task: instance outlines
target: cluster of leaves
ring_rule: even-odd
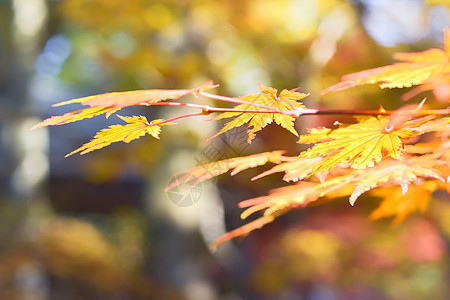
[[[359,196],[378,187],[385,187],[372,195],[384,198],[380,205],[370,216],[374,219],[395,215],[395,222],[399,222],[412,212],[425,210],[433,192],[448,189],[450,150],[449,146],[450,112],[449,108],[430,110],[423,109],[424,101],[417,105],[407,105],[391,112],[381,108],[375,111],[309,109],[298,101],[308,96],[297,89],[278,91],[260,84],[261,93],[232,98],[205,92],[217,86],[210,82],[196,88],[180,90],[145,90],[97,95],[63,102],[56,105],[79,103],[90,107],[46,119],[32,128],[53,125],[61,125],[104,114],[108,117],[125,107],[137,105],[151,106],[156,105],[182,106],[200,109],[199,113],[187,114],[167,120],[160,119],[149,121],[143,116],[120,117],[127,125],[113,125],[97,133],[94,139],[69,154],[79,153],[84,154],[120,141],[127,143],[148,134],[158,139],[162,125],[169,125],[182,118],[220,113],[209,120],[231,119],[214,137],[238,126],[248,126],[248,143],[252,142],[256,133],[273,121],[298,137],[294,124],[295,119],[305,115],[321,115],[338,114],[353,115],[357,122],[353,124],[335,124],[335,128],[312,128],[307,135],[300,136],[298,143],[314,145],[297,156],[284,156],[282,151],[274,151],[219,161],[191,169],[186,176],[176,181],[193,185],[233,169],[231,176],[248,168],[260,166],[270,162],[276,166],[251,179],[254,180],[273,173],[284,172],[284,180],[293,184],[273,190],[269,195],[243,201],[238,205],[246,209],[242,214],[242,218],[263,210],[261,217],[224,235],[212,244],[212,249],[232,238],[244,235],[271,222],[277,217],[295,208],[302,207],[319,200],[325,201],[347,195],[352,206]],[[416,89],[407,93],[406,98],[431,88],[441,102],[449,103],[449,94],[441,91],[450,89],[450,29],[445,31],[445,50],[433,49],[416,53],[400,53],[395,57],[403,62],[344,76],[343,81],[324,90],[323,93],[341,90],[363,84],[381,83],[380,88],[400,88],[418,85]],[[188,94],[236,104],[233,108],[221,108],[193,103],[173,102]],[[174,183],[167,187],[167,191],[174,187]]]

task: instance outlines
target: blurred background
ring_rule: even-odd
[[[247,1],[179,0],[0,0],[0,240],[0,299],[212,299],[235,300],[245,299],[322,300],[353,299],[450,299],[450,264],[448,252],[450,237],[450,203],[444,194],[435,193],[426,214],[412,216],[399,225],[393,226],[390,220],[371,222],[368,216],[381,199],[361,197],[354,208],[344,199],[290,213],[244,239],[228,243],[212,254],[207,244],[227,231],[247,223],[239,219],[238,201],[266,194],[269,189],[284,186],[279,175],[252,182],[248,180],[259,171],[251,170],[232,177],[228,175],[197,187],[195,195],[181,189],[168,194],[164,189],[176,173],[211,161],[270,150],[286,149],[291,156],[301,151],[296,137],[275,126],[268,126],[250,146],[245,143],[245,131],[238,130],[210,141],[206,141],[221,125],[193,119],[163,128],[160,140],[147,137],[129,144],[118,144],[84,156],[63,157],[92,138],[97,131],[119,121],[117,117],[100,117],[62,126],[29,131],[32,126],[44,118],[74,110],[79,107],[50,107],[56,102],[99,93],[154,88],[192,88],[212,79],[221,86],[215,92],[230,96],[239,96],[258,91],[258,82],[279,89],[301,87],[301,92],[312,94],[304,100],[307,107],[377,109],[380,104],[389,110],[402,104],[400,97],[406,90],[381,90],[376,86],[365,86],[319,97],[321,90],[339,81],[344,74],[393,63],[392,54],[443,47],[443,29],[450,24],[450,2],[446,0],[251,0]],[[129,108],[127,114],[142,114],[154,119],[174,117],[192,111],[179,108]],[[307,128],[333,124],[335,117],[304,117],[296,123],[298,132],[305,133]],[[429,107],[442,108],[444,104],[430,92],[414,98],[413,103],[427,95]]]

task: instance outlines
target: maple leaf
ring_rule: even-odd
[[[449,132],[450,130],[450,117],[445,117],[433,120],[432,120],[425,123],[418,128],[424,132],[430,132],[434,131]]]
[[[351,205],[354,205],[355,201],[360,195],[385,183],[400,185],[404,195],[408,190],[409,185],[419,177],[426,178],[433,178],[445,182],[440,173],[435,168],[435,167],[446,163],[438,160],[432,155],[424,155],[419,157],[403,157],[399,160],[385,160],[373,168],[369,169],[363,170],[355,174],[351,172],[348,176],[353,176],[352,182],[354,183],[355,187],[349,199]]]
[[[274,215],[263,216],[249,223],[238,228],[228,232],[212,242],[209,246],[211,251],[215,251],[218,247],[228,241],[239,237],[243,237],[247,235],[253,231],[261,228],[265,225],[274,221],[278,215],[282,215],[280,214]]]
[[[236,112],[225,112],[211,119],[212,120],[217,120],[227,118],[236,118],[228,123],[216,134],[211,139],[233,128],[248,123],[248,142],[250,143],[255,137],[255,133],[274,121],[279,125],[297,136],[298,134],[294,127],[294,118],[295,117],[279,113]],[[267,108],[253,105],[251,103],[262,105],[280,111],[285,111],[305,109],[307,108],[301,103],[296,101],[303,99],[307,94],[296,92],[298,89],[289,90],[283,89],[277,97],[277,90],[273,88],[264,86],[260,82],[259,86],[263,94],[253,94],[236,98],[250,103],[235,106],[234,109],[239,110],[252,110],[267,111]]]
[[[90,118],[103,114],[106,114],[107,119],[112,113],[119,111],[119,108],[105,107],[92,107],[84,109],[70,112],[60,116],[53,116],[33,126],[31,130],[37,129],[46,126],[61,125],[70,123],[78,121],[83,119]]]
[[[113,125],[96,133],[94,139],[68,154],[65,156],[67,157],[73,154],[80,152],[81,155],[100,149],[109,145],[114,142],[123,142],[128,143],[145,135],[145,134],[149,134],[155,138],[159,138],[160,126],[174,124],[170,122],[166,122],[162,119],[153,120],[150,124],[144,116],[135,116],[129,117],[116,115],[120,118],[130,124],[122,125]]]
[[[249,223],[231,231],[223,235],[212,243],[211,242],[210,247],[213,251],[219,246],[227,241],[238,237],[242,237],[247,235],[254,230],[258,229],[271,222],[294,207],[305,206],[308,202],[316,199],[318,194],[308,194],[311,188],[316,185],[315,183],[305,182],[300,182],[295,185],[272,190],[269,195],[243,201],[239,203],[239,207],[250,207],[241,214],[241,218],[245,218],[257,211],[265,209],[264,215],[261,217]]]
[[[437,86],[448,81],[448,77],[450,72],[450,30],[448,27],[445,32],[444,50],[436,49],[430,49],[422,52],[410,53],[398,53],[393,57],[403,62],[396,63],[392,65],[371,69],[343,76],[342,81],[322,91],[322,95],[330,92],[334,92],[365,84],[371,84],[380,83],[380,88],[399,88],[408,87],[425,83],[431,88],[435,87],[434,80]]]
[[[349,163],[351,168],[356,169],[363,169],[367,167],[372,167],[381,160],[383,156],[398,159],[402,154],[404,150],[404,146],[401,138],[411,138],[422,134],[423,132],[416,128],[430,119],[428,118],[422,118],[406,122],[400,126],[387,128],[389,118],[382,116],[376,117],[357,117],[358,123],[350,125],[341,124],[339,128],[335,129],[311,129],[309,135],[301,136],[298,142],[305,144],[317,143],[312,148],[300,154],[300,157],[311,157],[323,156],[324,159],[312,174],[335,167],[338,163]]]
[[[264,172],[252,178],[251,180],[255,180],[261,178],[265,176],[279,172],[286,172],[282,180],[289,182],[291,181],[296,182],[303,179],[307,178],[309,174],[313,172],[317,166],[322,160],[322,157],[307,158],[293,157],[287,157],[283,159],[287,162],[285,162],[277,165],[271,169]]]
[[[82,120],[87,118],[91,118],[106,113],[107,118],[113,113],[124,107],[135,105],[151,105],[164,100],[176,99],[189,94],[194,94],[202,90],[216,87],[211,81],[201,86],[193,89],[168,90],[158,89],[130,91],[126,92],[110,93],[85,97],[71,100],[55,104],[52,106],[60,106],[68,104],[77,103],[92,106],[89,108],[70,112],[60,116],[53,116],[37,124],[31,128],[33,130],[41,127],[55,125],[61,125]]]
[[[278,163],[285,158],[281,156],[285,151],[273,151],[271,152],[266,152],[248,156],[232,158],[206,164],[195,167],[181,173],[177,174],[177,180],[168,185],[165,190],[167,191],[180,184],[190,184],[191,186],[225,173],[232,169],[234,170],[231,173],[232,176],[244,170],[266,164],[268,162]]]
[[[140,90],[108,93],[75,99],[58,103],[52,106],[60,106],[75,103],[79,103],[93,107],[112,107],[121,108],[136,105],[150,105],[165,100],[175,100],[187,95],[196,93],[202,90],[216,87],[211,80],[209,82],[199,87],[191,89],[158,89]]]
[[[213,242],[210,246],[213,250],[230,239],[248,235],[253,230],[258,229],[271,222],[280,216],[295,208],[304,207],[310,203],[317,200],[328,193],[341,189],[348,185],[350,181],[330,180],[325,187],[320,183],[301,181],[293,185],[283,187],[270,191],[269,195],[246,200],[239,203],[239,207],[243,208],[247,208],[240,216],[244,219],[256,212],[264,210],[263,216],[251,222],[225,234]]]
[[[434,181],[429,181],[416,185],[411,185],[409,191],[405,194],[400,187],[395,187],[387,188],[371,191],[371,196],[380,197],[383,199],[379,206],[369,215],[372,220],[393,216],[396,216],[392,223],[397,224],[402,222],[407,216],[416,211],[419,211],[423,213],[427,210],[433,192],[438,189],[438,182]]]

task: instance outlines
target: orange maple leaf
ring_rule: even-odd
[[[248,123],[248,142],[250,143],[255,137],[255,133],[274,121],[279,125],[297,136],[298,134],[294,127],[294,118],[295,117],[279,113],[236,112],[225,112],[211,119],[212,120],[217,120],[227,118],[236,118],[228,123],[216,134],[211,139],[233,128]],[[309,95],[297,92],[298,88],[291,90],[283,89],[277,97],[277,90],[273,88],[264,86],[260,83],[260,88],[263,94],[253,94],[236,98],[242,100],[249,102],[248,104],[243,104],[235,106],[234,109],[241,110],[265,111],[267,108],[252,105],[252,103],[265,106],[280,111],[285,111],[307,109],[304,105],[298,101]]]
[[[372,196],[379,197],[383,199],[380,204],[370,215],[371,220],[375,220],[392,216],[396,216],[392,223],[397,224],[402,222],[407,216],[416,211],[425,212],[427,209],[433,192],[439,188],[439,182],[433,181],[429,181],[416,185],[411,185],[406,195],[400,187],[394,187],[375,190],[370,193]]]
[[[166,122],[162,119],[153,120],[150,124],[144,116],[137,116],[127,117],[118,115],[118,117],[130,124],[122,125],[114,125],[100,131],[95,135],[94,139],[68,154],[65,156],[67,157],[73,154],[80,152],[81,155],[100,149],[109,145],[114,142],[123,142],[128,143],[145,135],[145,134],[149,134],[156,138],[159,138],[160,126],[174,124],[170,122]]]
[[[445,32],[444,50],[438,49],[430,49],[422,52],[410,53],[397,53],[394,57],[402,62],[387,66],[380,67],[346,75],[342,77],[342,81],[322,91],[322,94],[339,91],[360,85],[380,83],[380,88],[399,88],[410,87],[414,85],[425,84],[421,89],[408,95],[411,96],[423,91],[444,85],[448,87],[450,80],[450,30],[448,27]]]

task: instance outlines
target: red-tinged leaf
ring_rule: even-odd
[[[156,138],[159,138],[160,126],[174,124],[161,119],[153,120],[150,124],[144,116],[134,116],[130,117],[118,116],[118,117],[130,124],[122,125],[113,125],[98,132],[92,140],[81,147],[66,155],[66,157],[79,152],[81,155],[106,147],[112,143],[121,141],[126,143],[139,138],[147,134],[149,134]]]
[[[450,72],[449,74],[445,74],[441,76],[437,76],[429,79],[425,81],[420,85],[402,95],[402,99],[406,101],[412,98],[425,91],[432,90],[434,95],[438,101],[443,102],[450,102]]]
[[[399,160],[385,160],[373,168],[363,170],[349,175],[353,176],[352,182],[354,183],[355,187],[349,200],[351,205],[353,205],[358,197],[362,194],[379,186],[382,184],[393,184],[400,185],[404,195],[408,190],[408,186],[419,177],[426,178],[433,178],[445,182],[445,180],[435,167],[446,163],[438,160],[432,155],[425,155],[418,157],[403,157]]]
[[[380,83],[380,88],[399,88],[408,87],[425,83],[430,83],[436,80],[440,80],[441,76],[447,76],[450,71],[450,55],[448,50],[450,47],[450,40],[449,35],[450,29],[445,29],[445,51],[438,49],[430,49],[422,52],[412,53],[396,53],[395,58],[403,62],[393,64],[388,66],[380,67],[343,76],[341,82],[330,87],[322,91],[322,95],[329,92],[334,92],[365,84],[371,84]]]
[[[340,163],[349,163],[351,168],[356,169],[363,169],[368,167],[372,167],[381,160],[383,156],[398,159],[402,154],[404,150],[404,146],[402,140],[421,135],[423,132],[416,128],[430,119],[428,118],[423,118],[406,122],[402,125],[398,124],[398,128],[386,128],[389,118],[382,116],[377,117],[363,117],[357,118],[359,123],[350,125],[340,124],[340,127],[334,130],[325,128],[321,129],[311,129],[310,134],[300,137],[299,143],[308,144],[317,143],[312,148],[300,154],[300,157],[306,157],[311,158],[321,156],[325,158],[312,174],[325,170],[329,170]]]
[[[418,128],[424,132],[431,132],[435,131],[439,132],[450,132],[450,117],[442,117],[444,118],[440,118],[433,120],[431,120],[421,125],[421,126]]]
[[[264,215],[256,220],[234,230],[224,235],[212,243],[210,247],[215,250],[219,246],[225,242],[234,238],[246,236],[253,230],[258,229],[271,222],[277,217],[293,209],[306,206],[311,202],[328,193],[341,189],[350,183],[336,180],[330,181],[325,188],[319,183],[307,182],[301,181],[294,185],[284,187],[273,190],[266,196],[256,198],[243,201],[238,205],[241,207],[249,207],[242,213],[241,217],[245,218],[254,213],[259,211],[264,210]]]
[[[286,172],[282,180],[289,182],[291,181],[296,182],[302,180],[306,178],[315,170],[322,160],[322,157],[307,158],[293,157],[285,157],[286,162],[277,165],[271,169],[260,174],[252,178],[251,180],[255,180],[263,177],[268,175],[280,172]]]
[[[309,182],[303,182],[303,181],[293,185],[271,190],[269,195],[246,200],[239,203],[239,207],[249,207],[241,214],[241,218],[244,219],[256,212],[264,210],[264,216],[272,215],[278,211],[305,206],[310,202],[319,198],[319,194],[317,189],[313,189],[319,185],[317,183]]]
[[[217,120],[227,118],[235,118],[235,119],[226,124],[213,138],[233,128],[241,126],[244,124],[248,123],[248,142],[250,143],[255,137],[255,133],[274,121],[281,126],[297,136],[298,134],[294,127],[294,117],[287,115],[278,113],[232,112],[226,112],[215,117],[211,120]],[[260,88],[263,94],[253,94],[246,96],[236,98],[242,100],[249,102],[249,104],[243,104],[235,106],[234,109],[241,111],[244,110],[253,110],[266,111],[267,108],[251,105],[253,103],[266,106],[280,111],[290,111],[292,110],[307,109],[302,103],[296,101],[303,99],[307,94],[296,92],[299,89],[287,90],[283,90],[277,97],[277,90],[260,84]]]
[[[421,110],[426,100],[426,98],[425,98],[417,105],[412,104],[403,106],[400,108],[396,110],[389,116],[389,120],[387,124],[386,123],[386,128],[390,129],[391,130],[395,129],[400,128],[404,125],[405,122],[409,120],[413,117],[415,113]]]
[[[276,217],[275,215],[270,215],[268,216],[263,216],[249,223],[231,231],[223,235],[219,238],[212,242],[209,247],[210,247],[211,251],[215,251],[219,246],[232,239],[239,237],[245,237],[254,230],[262,228],[265,225],[274,221]]]
[[[136,105],[150,105],[165,100],[172,100],[180,98],[187,95],[197,93],[201,90],[213,88],[217,86],[211,81],[201,86],[193,89],[187,89],[169,90],[159,89],[141,90],[122,92],[116,92],[97,95],[80,98],[67,101],[56,104],[53,106],[58,106],[75,103],[79,103],[93,107],[112,107],[121,108]]]
[[[168,185],[165,190],[167,191],[180,184],[188,184],[192,186],[199,183],[227,172],[232,169],[231,175],[234,175],[244,170],[266,164],[268,162],[279,163],[284,159],[282,155],[285,151],[271,151],[243,157],[238,157],[219,161],[195,167],[184,172],[179,173],[176,180]]]
[[[84,119],[91,118],[105,113],[107,118],[113,113],[119,110],[119,108],[103,107],[91,107],[84,109],[70,112],[60,116],[54,116],[47,119],[37,124],[30,129],[32,130],[37,129],[46,126],[61,125],[70,123],[78,121]]]

